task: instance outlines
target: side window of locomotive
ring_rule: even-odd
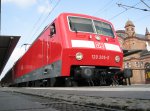
[[[94,20],[94,24],[96,29],[97,34],[99,34],[107,36],[114,37],[114,34],[110,24],[109,24],[99,21]]]
[[[51,26],[50,24],[50,36],[54,36],[52,35],[56,34],[56,28],[54,22]]]
[[[72,31],[78,32],[76,31],[87,32],[94,33],[93,25],[92,24],[92,20],[90,19],[75,17],[70,17],[68,18],[69,22],[70,28]]]

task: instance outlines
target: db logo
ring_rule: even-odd
[[[99,42],[95,42],[95,47],[98,48],[105,49],[105,48],[104,44]]]

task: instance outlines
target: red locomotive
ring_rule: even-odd
[[[105,20],[98,18],[86,15],[69,13],[62,13],[49,25],[47,26],[30,47],[26,53],[17,61],[11,70],[13,81],[13,85],[22,86],[52,86],[59,85],[73,86],[78,84],[101,85],[109,85],[115,82],[119,84],[123,84],[124,73],[120,73],[121,71],[123,60],[123,53],[118,41],[117,36],[114,29],[112,24]]]

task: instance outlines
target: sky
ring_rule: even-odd
[[[77,13],[90,15],[94,16],[108,20],[114,25],[116,31],[117,30],[124,30],[125,22],[126,24],[127,20],[131,20],[134,24],[136,33],[145,35],[146,26],[150,32],[150,0],[1,0],[2,4],[1,5],[1,35],[8,35],[21,36],[21,37],[16,47],[0,77],[0,79],[4,76],[7,71],[11,68],[16,60],[25,53],[25,46],[22,45],[26,43],[31,44],[37,37],[44,28],[46,26],[54,20],[60,13],[67,12]],[[138,9],[126,7],[120,7],[116,4],[120,4],[128,6],[133,6],[137,8],[143,9],[147,9],[149,11],[143,11]]]

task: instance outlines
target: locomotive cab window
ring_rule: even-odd
[[[80,31],[78,32],[83,32],[96,33],[102,35],[108,36],[110,37],[114,37],[114,35],[111,25],[107,23],[100,21],[90,19],[86,18],[72,17],[68,17],[69,25],[71,30],[76,32]]]
[[[94,33],[94,31],[92,21],[91,19],[82,18],[76,17],[70,17],[68,18],[69,22],[70,28],[72,31],[78,32],[76,31],[83,32],[87,32]]]
[[[94,20],[94,24],[96,29],[97,34],[103,35],[107,36],[114,37],[114,34],[110,24],[109,24],[99,21]]]
[[[56,30],[54,22],[51,26],[50,24],[50,36],[54,36],[52,35],[56,34]]]

